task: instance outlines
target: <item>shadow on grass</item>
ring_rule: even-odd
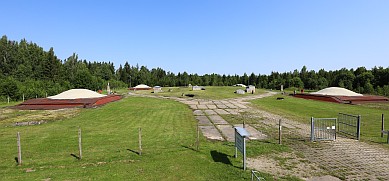
[[[127,150],[138,155],[140,155],[140,152],[134,150],[128,149]]]
[[[306,142],[310,142],[310,137],[288,137],[290,138],[285,138],[283,139],[288,139],[293,141]]]
[[[19,164],[18,157],[15,157],[15,160],[17,164]]]
[[[365,140],[368,141],[372,143],[383,145],[388,145],[389,143],[387,142],[387,138],[385,138],[385,141],[371,140],[367,140],[369,139]]]
[[[183,145],[181,145],[182,147],[190,150],[198,152],[196,151],[199,151],[191,147]]]
[[[69,154],[72,156],[79,160],[80,160],[80,157],[72,153],[73,154]]]
[[[210,151],[210,153],[215,163],[216,162],[220,162],[228,165],[232,165],[231,161],[229,159],[227,154],[221,153],[217,151],[213,150],[214,151]]]

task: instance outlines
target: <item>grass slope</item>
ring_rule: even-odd
[[[233,143],[207,141],[202,138],[199,152],[193,150],[196,136],[196,123],[191,112],[186,105],[173,101],[148,98],[129,97],[96,109],[82,109],[78,116],[68,119],[46,123],[41,125],[16,127],[0,124],[0,176],[1,180],[41,180],[50,178],[54,180],[242,180],[250,178],[250,173],[241,169],[241,158],[235,159]],[[287,150],[285,147],[269,143],[252,142],[248,145],[249,149],[248,156]],[[16,132],[20,132],[22,140],[23,165],[18,167],[15,159],[17,155],[16,138]],[[78,155],[78,127],[82,127],[83,151],[83,160],[78,160],[70,154]],[[135,153],[138,151],[138,127],[142,128],[142,142],[143,148],[142,157]]]
[[[276,100],[276,97],[282,97],[278,94],[277,96],[269,97],[252,101],[255,105],[270,112],[277,114],[305,123],[310,124],[310,117],[324,118],[328,118],[337,117],[339,112],[356,115],[361,115],[361,139],[362,139],[380,142],[386,142],[386,137],[385,139],[380,137],[381,123],[381,114],[385,114],[387,118],[389,115],[389,104],[377,104],[379,103],[364,105],[352,105],[333,103],[296,98],[289,96],[283,96],[285,100]],[[389,121],[386,121],[385,128],[388,129],[389,127]]]

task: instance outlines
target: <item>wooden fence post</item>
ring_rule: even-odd
[[[243,128],[245,128],[245,120],[243,116]]]
[[[139,128],[139,155],[142,155],[142,138],[141,133],[142,135],[141,131],[141,128]]]
[[[279,144],[283,143],[282,142],[282,122],[280,118],[279,120]]]
[[[82,158],[82,136],[81,129],[79,126],[78,135],[79,149],[79,160],[83,159]]]
[[[20,134],[18,131],[17,133],[17,141],[18,155],[18,165],[21,165],[22,164],[22,160],[21,147]]]

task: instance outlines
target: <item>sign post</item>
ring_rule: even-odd
[[[249,134],[246,129],[245,129],[241,127],[235,127],[235,158],[237,158],[237,154],[238,150],[243,154],[243,169],[246,170],[246,145],[245,138],[249,136]]]

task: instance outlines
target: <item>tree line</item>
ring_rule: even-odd
[[[270,75],[252,73],[249,75],[245,73],[242,75],[209,74],[201,75],[184,72],[175,73],[158,68],[149,69],[145,66],[131,65],[127,62],[116,69],[112,62],[80,60],[75,53],[63,60],[57,58],[52,47],[47,51],[35,43],[26,41],[24,38],[19,42],[10,40],[4,35],[0,40],[0,100],[4,101],[8,96],[13,100],[21,100],[23,96],[27,99],[32,98],[50,96],[72,88],[84,88],[92,90],[99,90],[104,89],[109,81],[112,89],[131,87],[140,84],[146,84],[150,86],[186,86],[190,84],[194,85],[211,86],[229,86],[237,84],[255,85],[257,88],[280,89],[281,84],[286,88],[318,90],[330,86],[337,86],[346,88],[361,93],[389,96],[389,67],[375,67],[369,70],[364,67],[358,67],[356,70],[344,68],[333,71],[327,71],[321,68],[319,71],[309,70],[304,66],[299,70],[281,73],[273,71]]]

